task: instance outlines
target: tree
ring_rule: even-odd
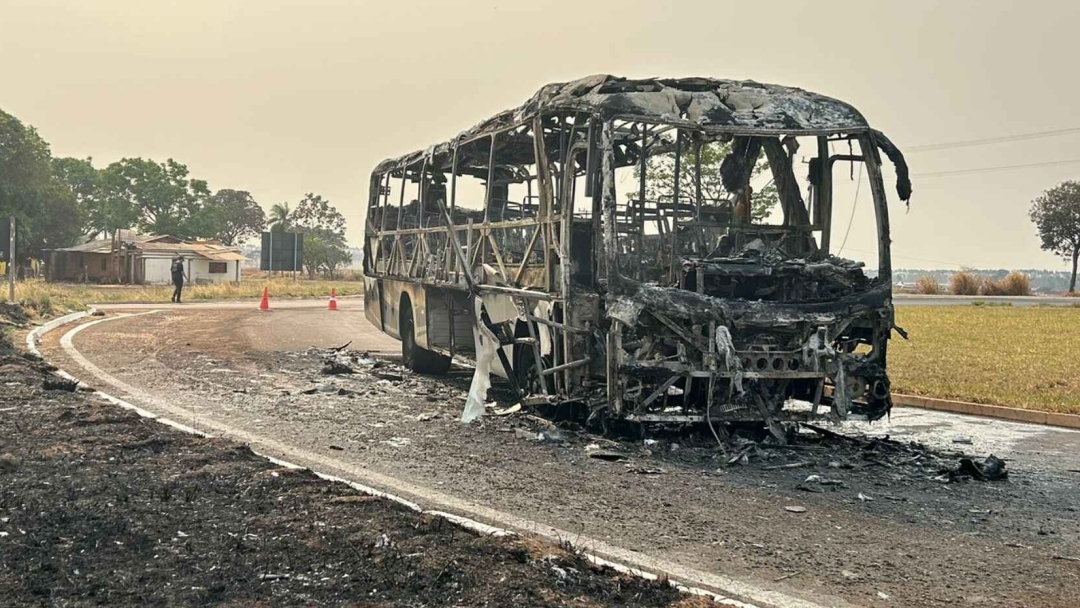
[[[151,234],[172,235],[182,238],[211,237],[215,231],[213,215],[204,209],[210,192],[204,180],[189,179],[187,166],[170,159],[163,163],[137,158],[126,158],[109,165],[103,172],[104,193],[108,214],[116,224],[107,226],[107,230],[137,226],[140,230]]]
[[[1074,292],[1076,288],[1077,271],[1080,258],[1080,181],[1066,181],[1044,192],[1032,202],[1029,216],[1036,226],[1042,242],[1042,249],[1052,252],[1072,261],[1072,269],[1068,292]]]
[[[54,174],[61,184],[65,186],[72,195],[85,220],[82,232],[92,236],[108,232],[107,227],[110,222],[103,203],[102,188],[102,175],[92,164],[92,158],[82,159],[66,157],[51,159]]]
[[[13,116],[0,110],[0,217],[14,216],[17,221],[17,246],[16,259],[25,259],[32,255],[38,255],[42,249],[72,245],[81,232],[83,217],[73,196],[54,175],[49,146],[32,126],[27,126]]]
[[[332,232],[344,234],[346,222],[344,216],[327,200],[318,195],[307,193],[291,214],[291,224],[310,230],[327,230]]]
[[[38,134],[35,128],[25,126],[15,117],[0,111],[0,217],[15,216],[19,222],[24,224],[37,215],[34,203],[49,186],[52,175],[50,160],[51,155],[48,145]]]
[[[314,276],[316,271],[324,272],[332,279],[337,268],[351,262],[352,258],[345,241],[345,218],[329,201],[318,195],[308,193],[291,213],[292,227],[305,233],[304,250],[304,259],[310,276]]]
[[[67,247],[75,244],[85,237],[85,214],[75,197],[59,180],[53,179],[39,200],[41,205],[39,214],[29,225],[29,230],[19,230],[24,244],[23,255],[40,257],[43,250]]]
[[[263,230],[266,224],[266,214],[248,191],[225,189],[220,189],[210,197],[207,208],[216,218],[217,230],[213,236],[226,245],[234,245],[248,236],[255,236]]]
[[[721,164],[731,151],[731,144],[727,142],[709,142],[701,144],[701,183],[702,197],[707,201],[731,199],[731,194],[724,188],[720,172]],[[674,190],[675,156],[674,152],[647,157],[646,198],[652,200],[673,196]],[[696,195],[695,178],[695,155],[693,146],[684,142],[680,162],[680,198],[692,199]],[[752,221],[759,222],[767,217],[772,209],[780,201],[775,185],[770,181],[767,185],[752,193],[751,204]],[[770,169],[762,154],[752,173],[754,179]],[[635,168],[635,175],[640,176],[640,168]],[[637,197],[636,187],[633,196]]]
[[[347,266],[352,260],[352,256],[349,251],[342,235],[328,230],[319,229],[304,234],[304,264],[307,268],[309,277],[313,278],[317,272],[323,272],[329,279],[334,279],[336,270],[340,267]]]
[[[286,231],[291,227],[292,219],[291,211],[288,202],[274,204],[271,209],[269,217],[269,224],[272,230],[276,232],[282,231]]]

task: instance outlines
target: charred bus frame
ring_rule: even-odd
[[[898,197],[907,201],[911,189],[902,153],[852,107],[836,100],[789,87],[703,78],[634,80],[598,76],[544,87],[521,107],[492,117],[450,141],[380,164],[372,173],[364,256],[366,314],[373,325],[402,340],[405,363],[420,372],[445,372],[451,357],[493,356],[492,369],[534,400],[585,403],[591,414],[645,422],[764,422],[776,431],[777,422],[821,417],[877,419],[891,408],[885,363],[893,318],[888,213],[879,149],[896,165]],[[830,255],[833,163],[863,162],[874,203],[878,245],[877,276],[868,278],[857,263]],[[759,161],[769,169],[784,220],[778,225],[750,221],[751,178]],[[719,171],[727,197],[710,200],[702,193],[701,150],[708,145],[728,146]],[[675,177],[666,196],[649,196],[649,160],[672,154]],[[810,138],[818,152],[809,162],[807,203],[794,172],[798,138]],[[465,175],[484,181],[483,205],[470,209],[458,195],[458,180]],[[615,173],[629,168],[637,172],[636,192],[618,202]],[[684,185],[685,162],[693,163],[692,179]],[[481,347],[487,339],[498,343],[493,353]],[[845,155],[831,152],[838,143],[850,149]]]

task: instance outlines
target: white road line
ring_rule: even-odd
[[[825,608],[818,604],[719,574],[710,573],[607,543],[442,493],[346,462],[243,430],[209,418],[202,418],[199,424],[219,435],[246,443],[263,456],[280,466],[297,467],[301,466],[266,453],[279,454],[314,470],[316,466],[339,474],[339,476],[316,472],[322,478],[343,482],[363,492],[396,500],[422,512],[449,515],[441,511],[426,509],[397,495],[408,495],[426,504],[471,516],[456,515],[451,520],[477,530],[494,530],[507,529],[539,536],[557,543],[575,539],[574,545],[585,552],[590,561],[641,577],[654,579],[659,575],[667,576],[675,586],[689,593],[711,597],[718,603],[746,608]],[[80,332],[92,325],[137,315],[125,315],[105,318],[73,328],[61,338],[61,346],[69,356],[95,377],[158,411],[180,418],[190,417],[190,412],[161,400],[108,374],[79,353],[72,340]],[[205,432],[175,422],[116,398],[99,393],[112,402],[184,431],[205,436]],[[838,600],[829,605],[833,608],[849,608],[852,604]],[[161,311],[156,310],[138,314],[152,314]]]
[[[105,373],[79,354],[73,345],[72,341],[75,335],[87,328],[103,322],[124,318],[159,313],[160,309],[145,312],[123,315],[101,319],[75,327],[61,338],[61,345],[75,361],[92,373]],[[208,434],[191,427],[167,418],[161,417],[153,413],[101,391],[95,391],[95,395],[117,406],[134,411],[140,416],[151,419],[186,433],[207,437],[211,437]],[[57,370],[57,374],[68,379],[84,384],[76,378],[61,370]],[[77,319],[82,317],[74,317],[72,321]]]

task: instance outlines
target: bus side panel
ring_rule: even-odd
[[[377,328],[384,331],[382,320],[382,304],[380,283],[379,279],[372,277],[364,277],[364,301],[365,315],[369,322]]]
[[[400,317],[399,312],[399,307],[401,299],[402,288],[402,282],[396,280],[384,278],[380,282],[380,295],[382,299],[382,326],[384,333],[400,339],[399,324]]]
[[[402,298],[407,295],[412,307],[415,343],[422,348],[428,348],[427,329],[426,298],[425,286],[415,283],[387,278],[383,278],[381,282],[381,292],[383,304],[383,332],[401,340],[400,326]]]
[[[519,314],[513,298],[505,295],[495,294],[483,294],[481,298],[492,322],[496,324],[518,318]],[[508,375],[499,358],[494,358],[491,369],[492,373],[505,379]],[[513,362],[513,345],[506,345],[502,347],[508,361]],[[474,329],[474,339],[479,341],[479,327]]]
[[[413,283],[405,283],[402,287],[403,291],[409,294],[413,310],[414,328],[414,335],[416,344],[421,347],[430,350],[427,327],[427,289],[424,285]]]

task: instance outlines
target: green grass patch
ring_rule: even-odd
[[[889,371],[894,392],[1044,411],[1080,414],[1080,358],[1075,350],[1080,343],[1080,309],[1069,307],[998,307],[990,306],[950,307],[899,306],[896,312],[897,324],[910,332],[910,341],[897,338],[890,342]]]

